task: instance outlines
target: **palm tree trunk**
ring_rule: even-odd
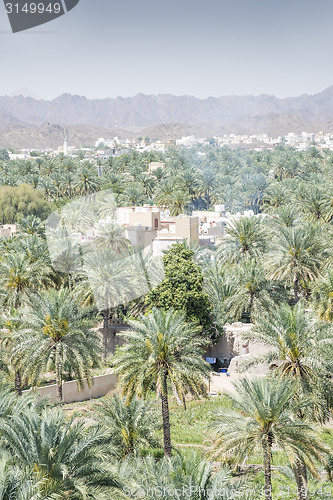
[[[300,500],[308,500],[307,476],[306,468],[304,464],[299,460],[297,460],[295,466],[294,470],[296,482],[297,484],[297,499]]]
[[[103,312],[103,361],[105,364],[107,357],[107,337],[109,322],[109,316],[110,312],[109,308],[106,308]]]
[[[251,293],[250,298],[250,322],[252,322],[253,310],[254,297],[254,293]]]
[[[298,294],[299,288],[298,284],[298,280],[297,276],[294,280],[294,303],[296,304],[298,302],[299,298]]]
[[[263,454],[264,464],[265,486],[265,500],[272,500],[272,490],[271,469],[271,449],[272,445],[269,439],[269,437],[265,443],[263,443]]]
[[[170,418],[168,402],[167,379],[167,374],[165,373],[163,382],[162,383],[162,392],[161,396],[162,406],[163,431],[164,443],[164,455],[170,457],[171,457],[171,447],[170,424]]]
[[[62,372],[60,364],[57,364],[56,369],[56,389],[57,399],[62,402],[63,398],[62,387],[62,379],[61,372]]]
[[[15,390],[16,394],[20,396],[22,395],[22,389],[21,374],[19,370],[15,370],[15,383],[14,381]]]

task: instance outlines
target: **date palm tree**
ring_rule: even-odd
[[[0,500],[37,500],[41,498],[43,482],[34,480],[31,473],[29,476],[29,471],[24,468],[12,464],[9,457],[2,457],[0,460]]]
[[[39,217],[37,217],[34,215],[30,215],[21,219],[19,226],[19,230],[21,234],[28,235],[34,235],[43,236],[45,231],[44,225],[42,221]]]
[[[17,311],[28,299],[29,295],[33,292],[43,288],[50,277],[51,269],[47,262],[42,257],[35,260],[32,256],[25,251],[20,250],[15,252],[15,247],[4,253],[0,258],[0,305],[8,309],[13,308]],[[20,370],[15,369],[15,390],[20,396],[22,393],[22,382]],[[13,344],[14,339],[11,339],[11,344]]]
[[[114,370],[118,375],[118,381],[123,394],[127,395],[127,403],[136,395],[145,398],[153,387],[161,398],[164,444],[164,452],[166,456],[171,456],[171,447],[168,384],[169,382],[174,394],[179,401],[188,393],[197,396],[205,394],[207,389],[205,382],[208,378],[210,367],[203,359],[203,348],[206,343],[199,335],[200,329],[195,325],[186,323],[184,313],[177,311],[154,308],[147,316],[141,315],[139,320],[129,322],[132,331],[123,333],[122,337],[126,339],[127,343],[118,349],[113,359]]]
[[[92,166],[89,162],[86,162],[76,174],[76,178],[74,184],[74,188],[77,193],[85,196],[89,194],[100,190],[100,182],[97,176],[97,172]]]
[[[95,251],[88,254],[85,258],[85,266],[84,268],[86,276],[77,286],[76,291],[81,300],[87,303],[94,301],[99,310],[103,312],[103,335],[104,339],[103,358],[105,362],[107,351],[107,331],[109,324],[110,312],[119,305],[127,303],[136,298],[147,293],[148,289],[144,282],[145,277],[140,269],[140,263],[136,255],[128,256],[129,245],[126,252],[118,253],[109,247],[99,244]],[[123,238],[120,242],[124,243]],[[120,246],[119,238],[118,242]]]
[[[187,457],[177,456],[156,461],[152,456],[144,460],[137,460],[126,464],[126,477],[133,477],[132,483],[124,488],[124,493],[129,493],[134,497],[144,490],[146,500],[154,500],[157,496],[164,500],[169,500],[173,497],[178,498],[189,498],[193,500],[255,500],[260,497],[259,487],[243,479],[233,478],[230,470],[223,468],[214,473],[212,464],[204,459],[196,452]]]
[[[234,385],[236,392],[227,396],[233,409],[224,409],[214,414],[214,421],[213,425],[217,433],[217,437],[212,452],[214,456],[219,455],[240,461],[245,459],[259,447],[262,451],[265,480],[265,500],[272,500],[272,472],[271,467],[273,445],[285,451],[293,466],[301,459],[314,474],[317,470],[316,463],[317,459],[323,462],[326,449],[314,428],[308,423],[295,417],[296,404],[289,405],[294,395],[294,388],[290,381],[265,378],[251,380],[243,379]]]
[[[333,322],[333,269],[329,268],[326,272],[325,275],[314,282],[312,299],[318,313],[319,317],[323,320]]]
[[[110,222],[101,226],[99,237],[97,244],[108,247],[117,254],[123,254],[124,258],[127,252],[129,252],[130,246],[130,241],[126,238],[125,233],[124,227],[114,222]]]
[[[156,431],[162,428],[152,404],[148,402],[139,401],[134,397],[127,405],[125,400],[117,395],[114,396],[94,405],[94,417],[105,427],[107,435],[107,443],[111,446],[118,457],[123,457],[127,455],[133,455],[138,453],[142,447],[149,447],[156,448],[160,446],[160,442],[156,435]]]
[[[23,250],[16,252],[14,247],[13,250],[4,253],[0,258],[0,298],[2,305],[9,307],[13,307],[17,309],[26,301],[30,293],[41,289],[51,272],[50,266],[41,259],[34,261],[29,260],[28,255]]]
[[[74,500],[97,499],[113,498],[114,489],[120,486],[119,482],[108,461],[104,459],[103,446],[105,435],[98,427],[92,426],[87,429],[85,423],[73,417],[68,420],[60,409],[44,409],[41,413],[32,410],[13,416],[10,422],[0,422],[0,428],[3,441],[11,456],[12,461],[23,470],[29,471],[32,479],[41,483],[41,497],[35,498],[70,498]]]
[[[63,288],[58,290],[53,290],[33,296],[30,301],[31,307],[23,324],[24,329],[18,329],[12,354],[14,365],[19,367],[23,375],[34,384],[37,384],[42,373],[54,369],[56,376],[57,396],[60,401],[62,400],[62,383],[67,365],[77,381],[78,387],[82,388],[85,379],[90,386],[92,380],[91,367],[98,364],[101,351],[99,334],[91,329],[91,321],[87,318],[89,312],[86,308],[81,308],[70,291]]]
[[[267,246],[267,238],[263,219],[259,217],[243,217],[239,219],[233,219],[227,229],[228,236],[227,245],[227,249],[221,248],[222,251],[231,262],[237,262],[241,260],[250,258],[257,259],[262,256]]]
[[[313,281],[320,275],[321,269],[327,260],[328,254],[316,226],[305,225],[296,227],[282,228],[276,233],[273,243],[273,251],[268,262],[269,272],[269,277],[273,279],[284,280],[285,283],[293,287],[294,298],[294,302],[297,303],[300,297],[300,289],[302,281],[306,282]]]
[[[243,335],[246,340],[265,344],[268,348],[267,353],[249,359],[244,368],[260,363],[274,364],[276,372],[280,375],[295,380],[299,397],[307,398],[311,397],[312,403],[308,408],[311,417],[323,422],[329,417],[333,404],[332,392],[327,376],[333,373],[332,353],[333,349],[333,339],[331,327],[320,322],[304,309],[304,305],[300,302],[294,306],[283,304],[258,317],[254,327]]]
[[[261,263],[253,260],[247,260],[242,263],[234,270],[231,276],[233,292],[225,301],[225,310],[231,319],[239,320],[243,316],[251,322],[253,318],[259,311],[270,309],[274,303],[271,297],[272,288],[266,277],[266,273]]]
[[[212,312],[215,320],[222,327],[226,321],[226,302],[233,296],[234,290],[234,283],[229,269],[224,266],[220,265],[217,259],[212,260],[209,258],[201,263],[204,279],[203,283],[204,291],[207,295],[212,308]]]

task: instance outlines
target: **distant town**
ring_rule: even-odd
[[[81,151],[86,156],[106,158],[112,156],[119,156],[127,153],[133,150],[140,152],[149,152],[154,151],[164,153],[170,148],[191,148],[196,146],[213,145],[220,147],[226,146],[234,148],[244,148],[253,150],[272,149],[277,145],[282,144],[293,147],[299,151],[305,150],[312,146],[315,146],[321,149],[326,149],[333,150],[333,133],[328,133],[320,130],[318,133],[310,132],[306,132],[298,133],[290,132],[285,136],[271,137],[266,134],[254,135],[230,134],[226,134],[221,137],[214,136],[210,138],[197,137],[193,135],[183,137],[179,139],[164,141],[139,137],[136,139],[122,139],[114,136],[113,140],[108,140],[103,137],[97,138],[95,144],[90,146],[78,148],[73,146],[65,139],[64,144],[55,149],[47,148],[43,149],[27,148],[17,150],[9,149],[9,158],[13,160],[20,159],[26,159],[40,155],[45,155],[54,156],[62,153],[66,156],[77,157]]]

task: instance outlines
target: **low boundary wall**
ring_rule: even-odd
[[[90,389],[85,381],[84,386],[82,390],[78,390],[77,384],[76,380],[67,382],[63,382],[62,386],[63,396],[63,403],[70,403],[88,400],[98,398],[106,395],[114,391],[116,387],[116,375],[112,373],[99,376],[93,377],[93,384]],[[33,388],[23,392],[25,393],[34,392],[40,396],[38,397],[47,397],[52,401],[57,401],[56,390],[56,384],[37,388]]]

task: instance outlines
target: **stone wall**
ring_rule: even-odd
[[[244,361],[250,357],[256,357],[267,352],[269,349],[265,344],[253,341],[249,342],[244,341],[243,335],[251,329],[253,325],[246,323],[237,322],[232,324],[227,323],[224,327],[224,334],[219,340],[216,345],[210,347],[207,351],[207,357],[216,358],[222,358],[231,360],[228,371],[231,373],[237,373],[239,365]],[[263,374],[267,372],[269,368],[266,366],[261,364],[254,367],[247,371],[247,373]]]
[[[63,394],[63,403],[70,403],[92,399],[101,397],[113,392],[116,388],[116,375],[112,373],[99,376],[93,378],[93,384],[90,389],[85,381],[84,388],[79,392],[76,381],[63,382],[62,386]],[[56,384],[35,389],[31,389],[28,391],[23,391],[24,393],[35,392],[40,398],[47,397],[52,401],[57,401],[56,390]]]

